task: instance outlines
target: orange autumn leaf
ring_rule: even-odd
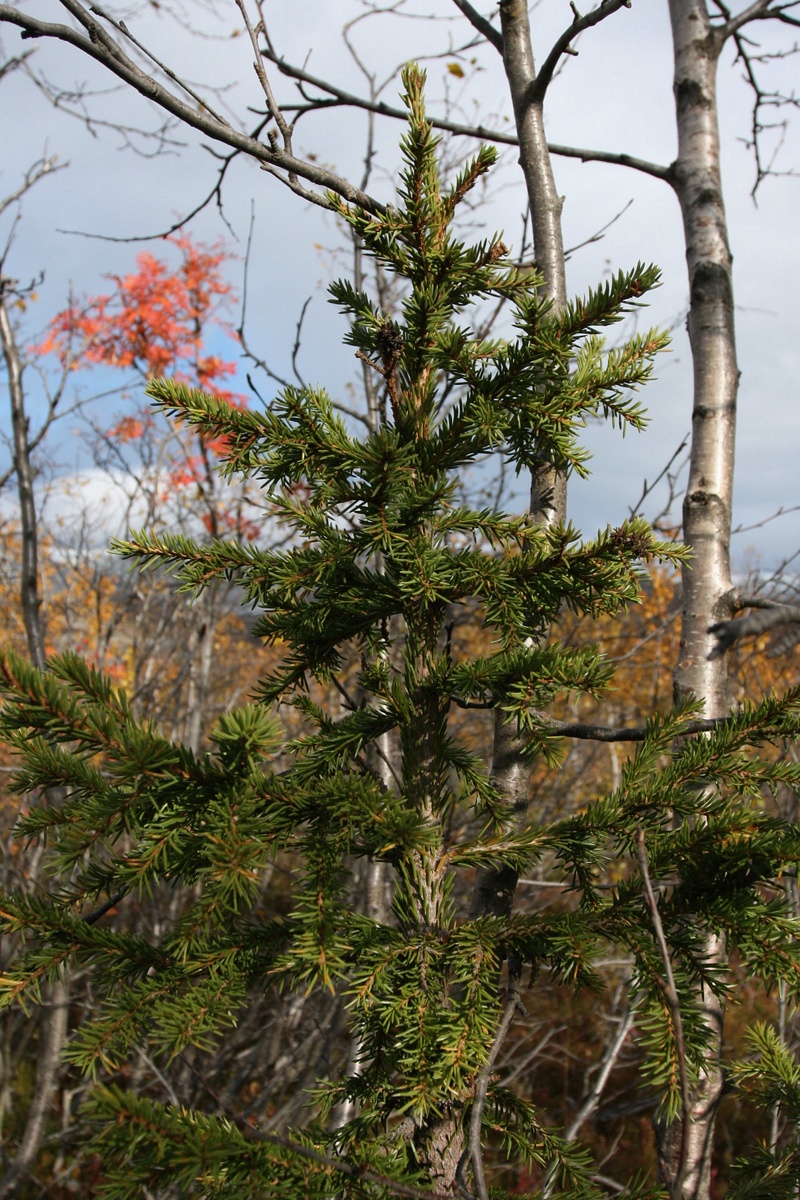
[[[53,318],[46,338],[33,349],[40,354],[56,353],[63,365],[75,369],[99,364],[134,369],[149,377],[178,372],[181,378],[214,392],[216,381],[235,375],[235,364],[214,355],[204,355],[204,326],[220,323],[219,308],[232,291],[220,272],[227,255],[218,247],[206,248],[186,236],[165,239],[177,247],[182,257],[177,270],[147,251],[137,255],[137,271],[124,276],[108,276],[115,286],[112,292],[91,297],[79,304],[76,300]]]

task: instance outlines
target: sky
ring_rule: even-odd
[[[162,119],[78,52],[65,44],[21,43],[14,28],[0,26],[5,55],[31,48],[30,70],[79,98],[57,110],[21,71],[0,82],[0,197],[12,191],[35,158],[54,155],[69,166],[39,183],[24,200],[4,270],[23,281],[45,272],[38,301],[26,312],[22,340],[31,342],[69,296],[101,292],[104,274],[129,272],[140,249],[169,254],[157,236],[192,209],[214,184],[215,158],[192,131],[174,128],[164,153],[155,153],[156,142],[114,128],[156,128]],[[740,573],[754,566],[766,572],[800,548],[800,512],[766,519],[800,504],[797,457],[800,440],[800,341],[795,291],[800,272],[800,177],[768,179],[752,202],[753,157],[745,144],[751,121],[751,96],[730,47],[719,65],[723,176],[733,254],[741,385],[734,525],[754,526],[734,538],[734,560]],[[660,264],[664,282],[639,322],[673,328],[673,344],[643,395],[652,420],[645,434],[626,436],[598,425],[587,430],[593,475],[570,489],[570,516],[586,534],[624,518],[690,431],[692,367],[684,328],[688,285],[678,201],[666,185],[632,170],[556,158],[556,182],[564,197],[564,244],[578,247],[622,212],[600,240],[574,252],[568,266],[568,285],[575,294],[639,260]],[[347,387],[359,379],[351,348],[342,347],[343,319],[326,301],[325,286],[348,267],[336,219],[293,195],[253,163],[238,161],[225,181],[223,214],[212,203],[189,227],[195,238],[225,242],[233,257],[227,267],[231,284],[241,292],[248,231],[252,225],[246,328],[251,343],[279,374],[289,376],[298,315],[310,296],[298,360],[304,377],[352,403]],[[632,0],[632,4],[584,35],[548,95],[546,115],[550,141],[628,153],[667,164],[676,150],[667,0]],[[397,104],[397,68],[410,57],[427,65],[429,109],[503,128],[513,126],[499,56],[489,47],[458,52],[472,32],[450,0],[405,0],[391,13],[350,26],[348,37],[363,67],[388,84],[382,98]],[[245,124],[262,100],[235,0],[167,0],[114,8],[165,63],[200,87],[214,88],[234,123]],[[361,95],[367,90],[364,75],[342,40],[342,27],[366,11],[362,0],[273,0],[263,7],[275,47],[286,59]],[[358,181],[364,169],[366,116],[337,108],[303,118],[295,135],[298,150]],[[518,247],[525,198],[513,151],[506,152],[475,215],[475,237],[503,229],[506,242]],[[392,199],[401,127],[388,120],[376,126],[376,158],[368,188],[383,201]],[[101,506],[75,422],[64,421],[52,446],[65,484],[80,470],[83,490]],[[567,0],[541,0],[530,11],[538,60],[572,18]],[[772,119],[789,122],[776,167],[785,172],[800,170],[800,125],[781,110]],[[790,90],[799,59],[776,59],[760,67],[768,87]],[[56,0],[27,0],[26,9],[49,20],[67,20]],[[771,53],[792,46],[791,30],[756,30]],[[295,87],[272,69],[269,75],[279,99],[291,100]],[[272,396],[275,385],[255,372],[260,394]],[[109,420],[122,406],[118,397],[105,400]],[[663,490],[644,507],[649,516],[658,512]],[[0,219],[3,245],[14,213]],[[68,108],[84,108],[90,122],[69,114]],[[30,402],[36,414],[37,397],[32,379]],[[458,62],[463,79],[447,70]]]

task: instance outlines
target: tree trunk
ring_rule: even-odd
[[[22,364],[5,300],[4,281],[0,278],[0,340],[6,367],[11,413],[14,450],[14,462],[20,511],[21,545],[22,550],[20,599],[30,658],[32,663],[42,671],[45,664],[45,635],[38,572],[38,533],[33,484],[34,478],[29,449],[29,425],[25,407],[22,377]]]
[[[520,151],[520,164],[526,184],[534,242],[534,265],[542,278],[540,294],[551,301],[556,309],[563,307],[567,299],[566,278],[561,221],[563,199],[557,193],[544,126],[544,95],[536,92],[536,73],[526,0],[503,0],[500,6],[504,66],[513,106]],[[513,810],[515,823],[521,827],[527,821],[530,769],[521,754],[523,743],[512,726],[504,722],[504,715],[498,708],[495,713],[492,777]],[[531,473],[530,520],[543,527],[558,524],[566,519],[566,476],[543,459]],[[479,869],[472,904],[472,916],[509,913],[518,877],[509,867],[501,870]]]
[[[705,0],[670,0],[675,65],[674,84],[679,146],[673,179],[683,215],[690,289],[689,331],[694,371],[694,390],[690,471],[683,512],[683,535],[693,557],[684,569],[681,643],[674,679],[676,701],[691,695],[703,701],[706,717],[724,716],[731,707],[726,656],[712,656],[714,641],[708,627],[733,615],[729,558],[738,370],[736,360],[731,258],[721,184],[716,89],[717,63],[723,40],[711,27]],[[699,1083],[691,1094],[685,1134],[682,1119],[657,1130],[659,1170],[675,1200],[708,1200],[715,1117],[722,1089],[720,1057],[723,1007],[712,994],[702,995],[703,1018],[711,1033],[707,1064]],[[710,957],[722,962],[726,950],[720,939],[710,938],[707,948]]]
[[[34,475],[30,452],[29,423],[25,407],[22,362],[9,316],[3,282],[0,278],[0,339],[7,373],[14,444],[14,461],[19,499],[22,552],[20,598],[30,658],[33,664],[41,670],[45,669],[45,632],[38,574],[38,529],[33,485]],[[19,1182],[33,1167],[45,1136],[47,1120],[60,1079],[60,1055],[67,1033],[69,995],[67,985],[60,982],[49,987],[46,1001],[38,1015],[38,1033],[39,1045],[33,1099],[28,1110],[24,1131],[15,1155],[0,1180],[0,1198],[13,1195]]]

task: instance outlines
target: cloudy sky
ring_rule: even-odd
[[[153,130],[161,119],[76,51],[63,44],[21,43],[13,27],[0,26],[5,57],[32,48],[30,68],[53,86],[83,96],[65,107],[84,107],[95,121],[90,125],[54,107],[21,71],[0,84],[0,197],[13,191],[34,159],[54,154],[69,167],[41,183],[26,197],[4,269],[22,281],[46,273],[23,336],[30,341],[73,290],[78,295],[102,291],[104,273],[131,271],[139,249],[167,255],[163,242],[149,241],[191,210],[213,186],[216,161],[193,132],[175,128],[166,153],[156,154],[153,140],[122,137],[113,125]],[[724,179],[733,253],[742,380],[734,523],[749,526],[800,503],[797,458],[800,434],[800,334],[795,290],[800,271],[800,178],[768,179],[752,203],[753,159],[744,142],[751,123],[751,95],[729,48],[719,69]],[[646,434],[625,438],[598,426],[586,434],[595,455],[592,480],[571,489],[570,514],[587,533],[622,518],[689,431],[691,408],[690,360],[683,325],[688,296],[678,203],[666,184],[623,168],[556,159],[557,183],[564,196],[565,244],[578,246],[625,209],[602,240],[575,252],[569,263],[569,287],[579,293],[607,273],[643,260],[659,263],[665,278],[644,321],[674,327],[674,343],[645,397],[652,421]],[[298,313],[310,295],[299,360],[305,377],[342,396],[356,376],[351,350],[340,346],[343,320],[325,300],[325,284],[345,267],[340,232],[331,216],[297,198],[253,164],[240,161],[230,170],[223,195],[226,224],[213,204],[190,226],[196,238],[225,241],[233,255],[229,278],[239,291],[251,211],[254,218],[246,326],[252,343],[280,374],[288,375]],[[628,153],[667,164],[675,156],[676,140],[671,82],[671,42],[666,0],[631,0],[633,4],[585,35],[551,90],[547,110],[550,141]],[[348,36],[363,65],[383,82],[409,57],[427,62],[431,110],[440,112],[446,96],[457,117],[510,128],[510,108],[497,54],[487,48],[457,53],[471,35],[451,0],[385,1],[398,12],[352,25]],[[178,5],[130,4],[124,14],[131,29],[173,69],[197,86],[221,89],[217,97],[235,123],[245,125],[262,100],[235,0],[178,0]],[[366,11],[360,0],[271,0],[264,8],[275,47],[286,59],[362,95],[367,82],[342,41],[342,27]],[[363,172],[366,118],[337,109],[302,120],[296,138],[297,149],[357,181]],[[513,153],[507,152],[476,218],[485,232],[503,228],[507,241],[519,246],[523,192]],[[740,569],[755,561],[767,569],[800,547],[800,513],[792,513],[736,537],[734,551]],[[369,187],[380,199],[391,200],[400,126],[387,120],[377,127],[378,154]],[[567,0],[541,0],[531,10],[538,59],[572,17]],[[80,442],[66,421],[57,436],[57,456],[64,472],[87,466]],[[761,66],[766,87],[790,90],[800,57]],[[790,122],[776,165],[782,171],[800,170],[800,133]],[[755,30],[771,53],[792,46],[791,30]],[[49,20],[66,20],[56,0],[26,0],[25,9]],[[275,91],[287,101],[294,96],[293,86],[273,72]],[[395,104],[399,88],[395,78],[382,97]],[[13,213],[6,212],[0,234],[5,240]],[[462,80],[447,70],[456,61],[465,72]],[[257,385],[267,397],[273,388],[262,376]],[[109,417],[121,401],[108,399]]]

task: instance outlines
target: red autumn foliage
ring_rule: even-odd
[[[147,251],[137,255],[137,272],[124,276],[107,276],[115,286],[112,292],[87,298],[82,304],[75,301],[53,318],[47,337],[33,349],[40,354],[57,353],[63,366],[75,369],[99,364],[134,369],[146,377],[169,375],[233,403],[244,404],[245,398],[219,385],[235,374],[235,364],[213,354],[204,354],[204,331],[210,324],[225,328],[218,314],[231,290],[220,272],[227,255],[218,246],[205,247],[185,235],[166,239],[180,250],[181,260],[177,270]]]

